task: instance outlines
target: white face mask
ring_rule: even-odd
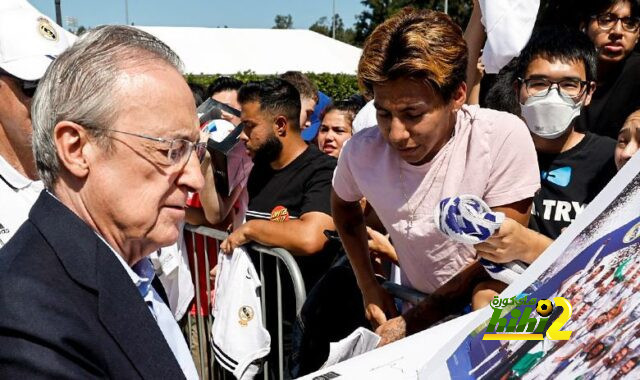
[[[540,137],[547,139],[554,139],[562,135],[569,127],[574,119],[580,115],[582,106],[582,102],[577,103],[569,98],[562,97],[556,88],[552,88],[546,96],[542,97],[529,97],[521,107],[521,114],[531,132]]]

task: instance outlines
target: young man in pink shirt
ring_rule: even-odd
[[[334,175],[332,201],[333,218],[351,262],[364,299],[365,312],[385,344],[421,330],[469,303],[475,287],[489,277],[476,260],[474,247],[454,242],[440,233],[433,220],[434,209],[443,198],[465,194],[473,194],[483,199],[492,209],[523,225],[527,224],[533,195],[540,186],[535,150],[527,127],[517,117],[504,113],[464,105],[466,98],[465,72],[467,61],[467,48],[460,28],[446,15],[437,11],[406,11],[399,13],[377,28],[366,43],[359,66],[358,76],[361,86],[373,96],[377,112],[378,128],[371,128],[354,136],[344,146]],[[397,312],[390,296],[375,279],[369,258],[366,229],[358,202],[363,197],[367,198],[385,226],[396,248],[404,284],[432,295],[402,316],[391,319]]]

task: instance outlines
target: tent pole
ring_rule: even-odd
[[[335,0],[333,0],[332,3],[332,38],[335,39],[335,30],[336,24],[335,26],[336,19],[335,4]]]
[[[57,24],[61,26],[62,26],[61,4],[61,0],[55,0],[56,21]]]
[[[125,0],[125,24],[128,25],[129,25],[129,17],[128,4],[128,0]]]

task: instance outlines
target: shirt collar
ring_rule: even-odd
[[[128,265],[121,255],[117,253],[109,243],[96,231],[93,231],[96,235],[110,250],[114,254],[129,276],[134,284],[138,289],[143,298],[146,299],[153,280],[155,276],[155,271],[152,263],[149,257],[144,257],[132,267]],[[46,190],[55,200],[60,201],[54,194],[47,190]]]
[[[131,267],[126,262],[111,246],[100,234],[94,231],[99,238],[105,243],[117,258],[144,299],[148,293],[155,274],[153,266],[149,258],[145,257]]]
[[[10,186],[17,190],[21,190],[35,184],[42,186],[42,181],[34,181],[24,176],[20,173],[11,165],[0,155],[0,177]]]

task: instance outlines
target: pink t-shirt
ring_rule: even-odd
[[[386,141],[378,128],[368,128],[355,135],[343,146],[333,178],[333,186],[337,195],[345,201],[356,201],[366,196],[389,233],[397,252],[403,275],[403,283],[423,292],[431,293],[474,259],[475,251],[472,246],[456,243],[439,232],[433,220],[433,211],[442,198],[465,194],[474,194],[485,200],[490,207],[507,205],[533,196],[540,186],[539,172],[535,149],[527,127],[521,120],[510,114],[472,106],[464,106],[458,113],[454,136],[429,163],[417,167],[406,163]],[[409,223],[413,214],[413,223]]]

